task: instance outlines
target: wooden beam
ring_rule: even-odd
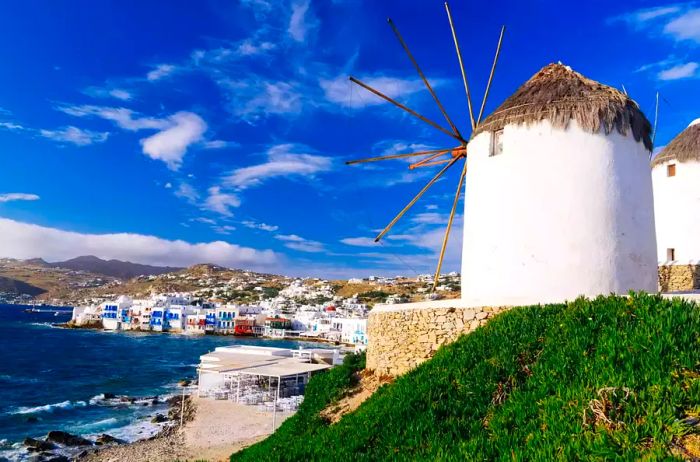
[[[417,162],[410,165],[409,164],[409,169],[413,169],[421,166],[433,160],[446,154],[450,153],[450,151],[446,151],[446,152],[435,154],[427,157]],[[445,160],[449,161],[449,158]]]
[[[384,229],[383,231],[379,233],[375,239],[375,243],[379,241],[395,224],[422,196],[452,165],[459,160],[462,156],[454,158],[429,181],[421,190],[399,213]]]
[[[393,31],[413,65],[425,85],[439,108],[444,117],[452,129],[455,135],[462,137],[459,131],[448,115],[445,109],[415,59],[392,20],[389,17],[387,20]]]
[[[349,79],[353,82],[389,102],[400,108],[447,135],[457,140],[466,145],[466,141],[462,137],[452,133],[435,122],[423,116],[415,111],[396,101],[390,97],[384,94],[355,78],[351,76]]]
[[[434,280],[432,291],[434,292],[437,286],[446,249],[452,225],[456,210],[462,190],[467,170],[467,161],[465,157],[465,161],[461,176],[459,181],[453,204],[449,218],[440,253]]]
[[[469,87],[463,60],[452,17],[450,8],[447,2],[445,2],[445,6],[453,38],[464,85],[466,94],[470,119],[472,132],[476,126],[475,122],[470,93]]]
[[[484,96],[478,118],[476,123],[477,127],[480,124],[483,114],[494,74],[499,57],[503,39],[505,31],[505,24],[501,30],[498,43],[496,52],[492,66],[489,78]]]
[[[448,152],[454,148],[446,148],[444,149],[439,149],[423,151],[416,152],[410,153],[396,154],[381,156],[356,160],[346,161],[346,165],[351,165],[360,163],[364,163],[377,161],[404,158],[431,154],[444,152]]]

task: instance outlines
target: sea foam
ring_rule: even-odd
[[[57,403],[44,405],[40,406],[30,407],[19,407],[11,414],[33,414],[45,412],[53,412],[60,409],[65,410],[71,409],[79,407],[84,407],[88,404],[84,401],[77,401],[73,402],[68,400]]]

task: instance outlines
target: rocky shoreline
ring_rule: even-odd
[[[153,436],[130,443],[106,433],[102,433],[93,439],[90,439],[61,430],[52,430],[43,438],[26,437],[22,444],[30,455],[27,460],[31,462],[66,462],[80,460],[91,460],[102,451],[119,446],[126,446],[138,443],[142,441],[151,441],[170,438],[177,432],[180,422],[185,423],[193,419],[197,408],[189,395],[176,395],[164,401],[168,404],[168,410],[166,414],[160,413],[154,415],[151,419],[151,423],[162,425],[161,430]],[[153,405],[161,403],[159,396],[147,397],[138,397],[118,396],[113,394],[105,393],[102,398],[107,401],[135,404],[140,402],[144,405]],[[190,381],[182,381],[181,386],[188,386]]]

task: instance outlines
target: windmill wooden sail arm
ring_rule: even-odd
[[[440,170],[408,203],[375,238],[375,242],[379,242],[428,190],[438,180],[454,165],[460,160],[464,161],[443,239],[436,270],[433,287],[433,292],[438,283],[450,234],[463,187],[466,182],[468,142],[451,119],[427,78],[392,20],[388,18],[388,23],[437,106],[452,130],[448,129],[354,77],[350,77],[351,81],[406,112],[444,134],[460,142],[458,147],[420,151],[411,153],[392,154],[348,161],[348,165],[387,160],[424,156],[423,158],[409,165],[410,170],[421,168],[443,165]],[[466,96],[470,124],[469,127],[470,137],[481,129],[481,123],[486,109],[486,105],[500,55],[505,31],[505,25],[501,29],[495,54],[477,117],[475,116],[465,66],[449,4],[445,3],[445,8],[448,18]]]

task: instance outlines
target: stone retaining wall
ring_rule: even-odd
[[[661,292],[671,292],[696,290],[700,289],[700,265],[696,264],[678,264],[674,265],[663,265],[659,266],[659,287]]]
[[[369,316],[368,325],[369,344],[367,351],[367,368],[377,375],[398,376],[410,370],[432,357],[440,346],[454,341],[462,334],[470,332],[487,322],[489,318],[509,307],[495,308],[491,307],[473,308],[447,307],[440,306],[432,307],[421,303],[401,305],[395,308],[388,306],[373,309]],[[444,305],[444,302],[436,305]]]

